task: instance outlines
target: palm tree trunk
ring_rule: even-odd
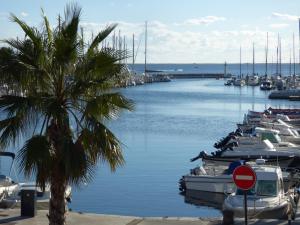
[[[67,186],[65,181],[62,177],[59,172],[59,170],[55,170],[57,171],[53,171],[51,182],[51,188],[50,186],[51,191],[51,195],[49,207],[49,225],[65,225],[66,215],[65,216],[66,210],[65,203],[65,192],[66,186]]]

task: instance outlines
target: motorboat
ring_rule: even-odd
[[[0,207],[3,208],[10,208],[19,207],[21,202],[21,191],[26,190],[33,190],[36,192],[36,196],[37,206],[40,209],[48,209],[49,205],[49,201],[51,197],[50,185],[48,183],[43,191],[35,182],[25,182],[23,183],[18,183],[18,188],[14,190],[11,195],[8,196],[2,199],[0,203]],[[65,191],[65,199],[68,203],[69,202],[71,201],[71,190],[72,192],[71,186],[68,185]]]
[[[191,170],[189,174],[185,175],[180,179],[179,184],[179,190],[183,192],[189,190],[205,192],[220,193],[230,193],[234,192],[234,185],[232,181],[232,173],[235,165],[242,165],[238,160],[237,162],[233,162],[228,166],[208,167],[204,168],[204,166],[199,166]]]
[[[287,151],[277,151],[276,149],[264,150],[265,151],[252,149],[240,151],[227,149],[228,150],[218,150],[209,154],[204,151],[201,151],[198,156],[193,159],[201,159],[203,163],[208,164],[212,167],[223,166],[229,166],[233,162],[241,160],[248,162],[253,161],[260,158],[264,158],[267,165],[276,165],[281,167],[283,171],[299,173],[298,172],[300,169],[300,151],[298,154]]]
[[[11,152],[0,152],[0,156],[7,157],[11,158],[11,163],[8,176],[4,175],[5,174],[0,174],[0,203],[4,199],[14,194],[14,193],[19,187],[18,183],[14,182],[10,176],[13,167],[15,156],[15,154]]]
[[[251,159],[239,160],[238,156],[237,158],[225,161],[224,159],[219,158],[219,161],[217,158],[213,159],[209,159],[202,157],[202,165],[190,170],[189,174],[182,176],[179,182],[179,190],[182,192],[195,192],[221,194],[227,194],[235,192],[236,188],[233,182],[232,175],[235,168],[247,162],[259,162],[262,160],[258,157]],[[283,178],[285,190],[287,190],[291,187],[299,184],[299,173],[290,173],[290,171],[285,171]],[[281,157],[275,163],[274,159],[263,159],[264,165],[279,165],[285,159]],[[198,159],[197,156],[190,161],[194,161]]]
[[[295,195],[295,191],[291,189],[286,193],[284,189],[283,178],[282,172],[279,166],[273,166],[261,165],[255,164],[257,165],[251,165],[256,174],[256,182],[255,186],[251,189],[247,191],[247,211],[249,218],[278,219],[283,219],[288,217],[288,215],[295,216],[296,204],[294,200]],[[229,211],[233,212],[234,217],[244,217],[244,191],[237,188],[237,190],[226,198],[223,204],[223,211]]]

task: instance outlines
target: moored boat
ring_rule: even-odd
[[[292,190],[286,193],[284,189],[282,172],[279,166],[274,166],[258,165],[254,165],[250,166],[255,170],[257,180],[255,186],[251,189],[247,191],[247,209],[249,218],[278,219],[283,219],[288,217],[288,215],[295,215],[296,203],[294,202],[295,192]],[[238,188],[235,193],[230,194],[225,200],[223,204],[223,211],[229,211],[233,212],[234,217],[244,217],[244,192]]]

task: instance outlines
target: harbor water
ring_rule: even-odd
[[[268,93],[260,91],[258,87],[224,87],[224,80],[204,79],[191,79],[183,80],[179,79],[168,83],[156,83],[121,89],[124,94],[135,101],[137,107],[133,113],[124,113],[121,118],[111,123],[110,127],[123,143],[126,165],[112,174],[106,165],[99,166],[93,182],[73,191],[73,202],[70,206],[73,210],[98,213],[143,216],[191,216],[212,217],[221,216],[220,211],[204,205],[200,206],[185,203],[184,197],[179,194],[178,187],[178,180],[192,168],[196,166],[198,162],[190,163],[189,159],[195,156],[202,150],[209,152],[213,150],[212,144],[236,128],[235,124],[243,119],[243,115],[250,109],[262,110],[270,106],[284,108],[299,107],[298,103],[280,100],[272,101],[267,98]]]
[[[195,167],[199,162],[190,163],[189,160],[203,150],[210,152],[214,150],[213,145],[219,139],[236,129],[236,123],[242,121],[244,114],[250,109],[262,111],[270,106],[280,108],[300,108],[300,103],[283,100],[268,100],[268,92],[259,91],[259,87],[244,87],[224,86],[224,80],[206,79],[179,79],[164,83],[155,83],[121,89],[118,90],[135,102],[135,111],[123,113],[119,119],[112,122],[108,125],[122,142],[126,164],[113,173],[109,170],[107,165],[100,163],[96,171],[92,182],[77,188],[73,186],[73,200],[69,207],[75,211],[96,213],[141,216],[176,216],[215,217],[222,216],[220,211],[207,205],[200,201],[200,205],[191,204],[179,193],[178,182],[182,175],[189,173],[190,169]],[[163,68],[169,70],[182,68],[182,72],[194,71],[194,64],[184,65],[173,65],[165,64]],[[209,72],[220,72],[223,66],[201,65]],[[1,160],[0,167],[1,173],[6,174],[8,160]],[[20,182],[25,181],[20,173],[16,172],[17,177],[12,174],[12,178]],[[22,145],[22,139],[19,143],[6,151],[17,151]],[[161,69],[163,65],[151,65],[149,69]],[[142,65],[138,65],[138,69],[142,71]],[[19,170],[16,163],[15,168]]]

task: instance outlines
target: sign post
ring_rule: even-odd
[[[255,172],[250,166],[246,165],[241,165],[236,168],[233,173],[233,178],[234,182],[238,188],[244,191],[244,209],[245,221],[245,225],[247,225],[247,191],[249,190],[255,185],[256,181],[256,176]]]

